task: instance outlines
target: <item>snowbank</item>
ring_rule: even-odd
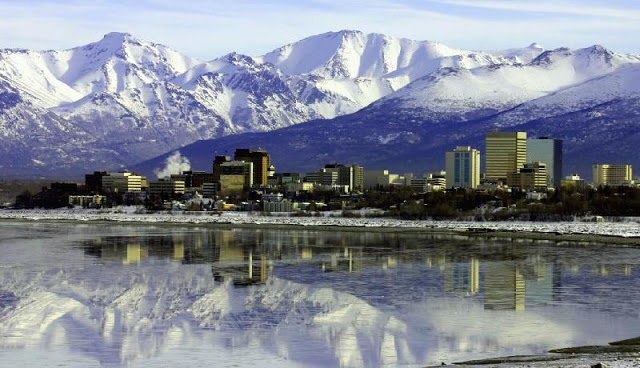
[[[482,231],[530,232],[537,233],[597,235],[630,238],[640,237],[640,219],[625,219],[625,221],[600,223],[573,221],[567,222],[533,222],[519,221],[495,222],[412,220],[404,220],[388,218],[345,218],[338,215],[314,217],[264,216],[260,214],[241,212],[225,212],[220,215],[204,212],[179,212],[146,214],[137,212],[135,207],[121,207],[108,210],[69,209],[53,210],[8,210],[0,211],[0,219],[47,220],[97,221],[191,224],[272,225],[281,225],[326,227],[333,226],[351,228],[428,229],[446,230],[456,232]]]

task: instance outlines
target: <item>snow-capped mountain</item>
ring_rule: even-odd
[[[49,167],[60,175],[75,174],[101,167],[111,169],[127,166],[199,140],[246,132],[271,130],[320,118],[329,118],[353,112],[444,66],[463,68],[519,62],[530,53],[529,48],[504,54],[477,53],[453,49],[437,43],[414,41],[352,31],[341,31],[311,37],[256,58],[232,53],[208,62],[195,60],[164,46],[140,40],[128,34],[111,32],[98,42],[66,50],[33,51],[8,49],[0,51],[0,78],[3,88],[0,126],[5,142],[0,166],[16,174],[37,172],[43,175]],[[14,160],[15,151],[8,147],[21,146],[19,161]]]
[[[511,64],[529,61],[543,50],[534,45],[528,48],[493,54],[456,49],[434,42],[394,38],[380,34],[366,34],[356,31],[341,31],[328,33],[307,38],[296,43],[284,46],[259,58],[259,60],[271,63],[290,76],[289,84],[299,92],[303,101],[313,107],[326,119],[353,112],[405,86],[415,80],[443,68],[454,68],[471,69],[479,66]]]
[[[411,40],[355,31],[339,31],[313,36],[257,57],[232,53],[204,63],[165,47],[122,33],[110,33],[100,41],[81,47],[58,51],[0,50],[0,167],[14,175],[76,175],[99,169],[113,170],[134,165],[197,141],[253,132],[267,132],[314,120],[320,121],[305,128],[264,135],[266,140],[288,141],[289,131],[300,132],[309,129],[307,140],[277,145],[298,150],[310,149],[312,142],[323,137],[334,144],[348,143],[351,139],[368,143],[365,151],[375,150],[375,146],[410,143],[411,147],[429,142],[433,137],[423,137],[425,127],[442,122],[441,134],[462,138],[455,130],[478,119],[492,119],[489,125],[495,127],[513,127],[536,119],[566,114],[617,99],[637,96],[635,84],[629,80],[640,61],[638,56],[617,54],[598,46],[576,50],[565,49],[546,50],[535,43],[527,47],[494,52],[479,52],[455,49],[435,42]],[[327,146],[320,158],[345,153],[331,160],[357,159],[357,155]],[[209,147],[206,160],[211,160],[214,148]],[[456,143],[448,136],[439,143]],[[368,163],[376,156],[364,154]],[[313,153],[307,152],[295,156],[301,158]]]
[[[444,167],[444,152],[460,145],[471,145],[484,151],[484,138],[487,131],[495,129],[524,130],[531,136],[549,136],[564,140],[565,172],[590,177],[592,164],[609,162],[640,164],[636,149],[640,144],[640,60],[639,56],[615,54],[599,45],[579,50],[560,49],[543,52],[528,63],[503,64],[472,68],[442,68],[377,101],[355,113],[326,121],[317,121],[269,133],[230,137],[196,143],[180,150],[195,166],[204,163],[201,153],[207,146],[220,152],[229,151],[247,141],[269,150],[278,169],[308,171],[316,170],[329,162],[356,162],[370,169],[387,169],[418,173],[439,170]],[[139,166],[144,171],[161,164],[164,156]]]
[[[138,88],[155,81],[169,79],[199,63],[199,61],[183,55],[167,47],[139,40],[129,34],[121,33],[109,33],[100,41],[81,47],[64,50],[37,51],[8,49],[1,51],[0,66],[0,73],[9,80],[29,100],[35,104],[47,108],[56,107],[77,101],[89,95],[105,92],[120,92],[133,88]]]

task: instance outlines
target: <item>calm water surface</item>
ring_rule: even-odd
[[[220,229],[205,227],[47,223],[0,221],[0,361],[7,365],[48,366],[261,366],[284,367],[311,366],[420,366],[507,355],[542,353],[552,348],[599,344],[640,335],[640,320],[637,307],[640,303],[640,250],[606,246],[535,241],[492,240],[431,234],[391,234],[368,232],[244,229]]]

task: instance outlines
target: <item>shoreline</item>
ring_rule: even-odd
[[[592,243],[632,247],[640,247],[640,219],[624,222],[595,223],[585,222],[535,222],[513,221],[490,222],[443,220],[404,220],[392,218],[344,217],[330,214],[326,216],[264,216],[246,213],[224,213],[220,215],[203,212],[185,213],[137,213],[130,208],[126,211],[117,209],[113,211],[95,210],[0,210],[0,221],[26,221],[137,225],[188,226],[209,226],[224,229],[234,228],[289,229],[320,231],[410,233],[432,233],[473,238],[522,240],[580,243],[588,244]]]
[[[606,367],[637,367],[640,363],[640,337],[636,337],[628,339],[610,342],[606,345],[580,346],[566,348],[552,349],[545,354],[533,355],[524,355],[508,356],[459,362],[455,362],[447,366],[458,366],[487,367],[492,366],[501,367],[505,366],[514,367],[536,367],[540,366],[549,367],[566,367],[570,366],[581,367],[593,367],[599,365]]]

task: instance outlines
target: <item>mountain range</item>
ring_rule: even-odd
[[[436,42],[417,41],[355,31],[339,31],[313,36],[256,57],[232,53],[204,63],[165,46],[143,41],[124,33],[110,33],[98,42],[72,49],[43,51],[0,49],[0,176],[76,177],[95,170],[135,169],[149,175],[176,152],[187,158],[194,169],[209,170],[214,154],[232,154],[235,148],[267,148],[278,171],[310,171],[330,162],[358,163],[367,168],[419,173],[444,168],[444,152],[458,145],[469,145],[482,149],[487,130],[526,130],[530,136],[549,136],[565,140],[565,172],[576,172],[588,177],[592,163],[640,163],[637,148],[640,144],[640,56],[615,53],[599,45],[576,50],[565,48],[547,50],[538,45],[493,52],[459,50]]]

